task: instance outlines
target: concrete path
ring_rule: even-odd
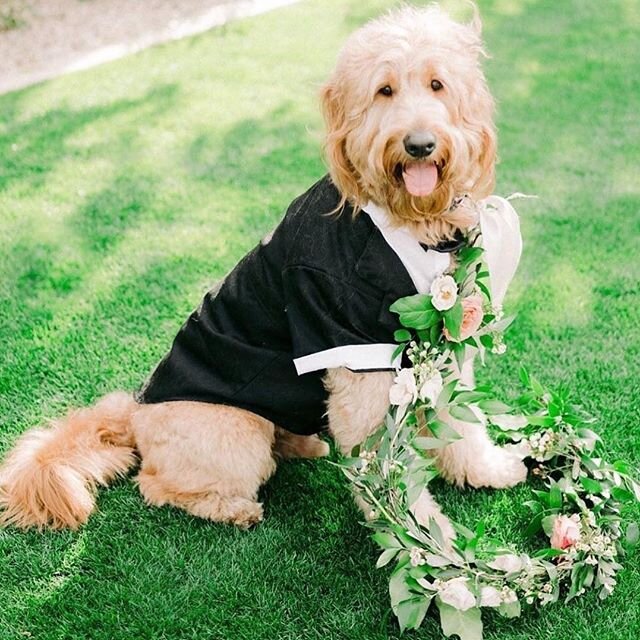
[[[156,44],[200,33],[233,20],[254,15],[296,2],[300,0],[3,0],[14,8],[13,13],[21,24],[17,28],[0,32],[0,95],[62,74],[84,69],[131,54]]]

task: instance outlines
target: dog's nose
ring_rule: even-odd
[[[417,133],[412,133],[406,136],[403,141],[404,147],[407,153],[414,158],[425,158],[432,154],[436,147],[436,137],[430,132],[421,132]]]

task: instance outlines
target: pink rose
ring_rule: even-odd
[[[550,539],[550,544],[552,548],[563,550],[572,546],[579,540],[580,534],[579,517],[568,517],[564,515],[558,515],[554,521],[552,532]]]
[[[472,295],[463,299],[461,303],[463,312],[463,316],[460,331],[460,335],[459,339],[454,341],[460,341],[464,340],[474,334],[479,328],[483,320],[482,299],[480,295]],[[443,331],[445,338],[450,341],[455,340],[445,327]]]

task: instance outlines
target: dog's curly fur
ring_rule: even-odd
[[[369,23],[350,36],[320,97],[327,125],[326,152],[331,176],[342,196],[357,211],[369,200],[386,208],[396,224],[408,226],[421,241],[433,243],[451,236],[474,221],[464,209],[450,209],[454,196],[466,193],[477,199],[488,196],[493,188],[496,147],[492,100],[480,67],[483,51],[477,15],[471,24],[457,24],[435,5],[425,9],[404,8]],[[266,419],[237,408],[193,402],[170,402],[154,405],[138,405],[129,394],[120,392],[108,395],[91,408],[79,410],[45,428],[30,431],[21,437],[0,470],[1,521],[21,527],[79,527],[95,509],[94,490],[142,460],[136,483],[148,504],[172,504],[200,517],[247,527],[262,519],[262,506],[257,500],[258,489],[273,474],[278,457],[316,457],[328,454],[328,444],[316,436],[301,437],[282,430]],[[393,373],[355,373],[343,368],[327,371],[329,430],[344,453],[363,441],[385,416]],[[463,424],[445,415],[465,438],[443,449],[438,459],[443,475],[455,483],[502,488],[523,480],[527,471],[517,458],[491,444],[483,424]],[[408,132],[433,131],[439,142],[432,158],[438,164],[438,185],[429,196],[411,196],[400,178],[403,165],[411,160],[402,143]],[[419,520],[435,517],[447,535],[454,533],[426,489],[413,508]],[[471,362],[464,374],[472,382]],[[391,96],[378,91],[388,85]]]

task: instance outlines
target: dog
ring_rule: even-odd
[[[493,122],[494,104],[480,65],[484,55],[478,11],[470,24],[457,23],[436,5],[425,8],[404,7],[368,23],[350,35],[320,95],[327,130],[325,148],[330,173],[294,202],[274,234],[264,239],[203,302],[181,329],[172,348],[137,396],[120,391],[20,438],[0,469],[0,506],[2,522],[20,527],[78,528],[95,509],[95,490],[140,462],[137,483],[147,504],[176,506],[198,517],[246,528],[260,522],[264,513],[257,492],[274,472],[278,458],[327,456],[330,446],[317,434],[326,427],[342,452],[348,454],[381,424],[388,409],[395,365],[391,361],[395,320],[388,308],[396,298],[427,289],[434,278],[452,269],[460,232],[476,222],[476,211],[459,203],[486,199],[493,191],[497,136]],[[493,445],[482,422],[469,424],[443,416],[463,437],[438,452],[438,467],[445,478],[460,485],[506,487],[524,480],[527,470],[517,455]],[[426,488],[411,509],[420,523],[434,517],[448,539],[456,534]],[[472,355],[461,371],[466,385],[473,386]],[[498,281],[500,268],[490,274]]]

